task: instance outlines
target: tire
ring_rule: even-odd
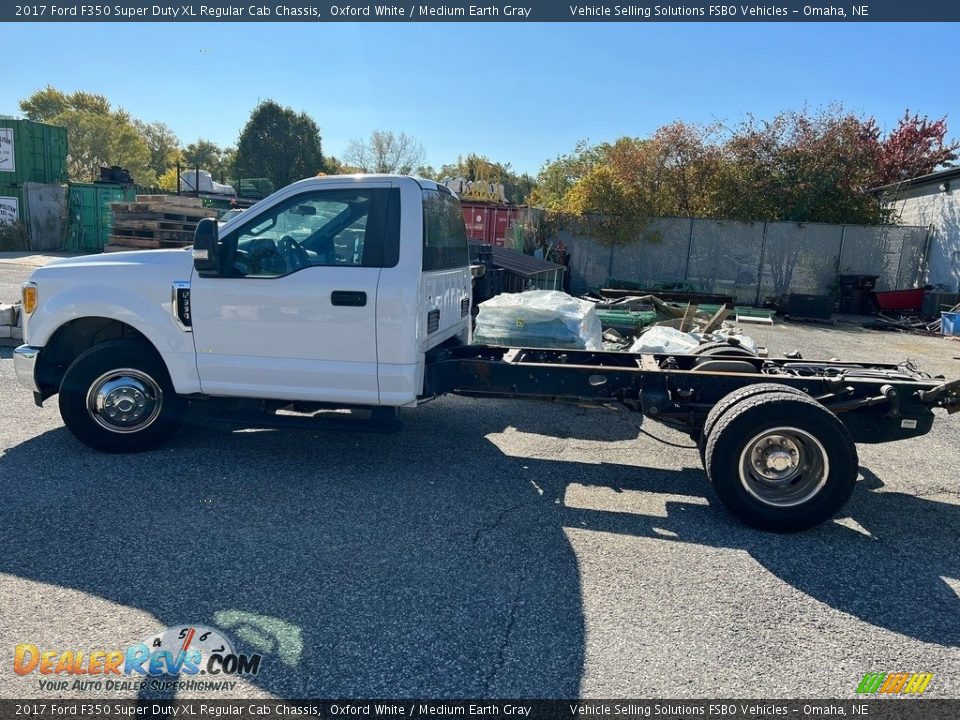
[[[711,341],[702,344],[692,350],[689,354],[696,355],[703,355],[716,348],[725,348],[730,347],[728,343],[721,341]]]
[[[717,420],[706,439],[705,468],[719,498],[733,515],[746,524],[765,530],[792,532],[808,529],[832,518],[848,500],[855,484],[858,468],[857,450],[848,430],[835,415],[815,401],[792,392],[767,392],[740,400]]]
[[[699,346],[693,350],[691,354],[705,356],[712,356],[721,355],[737,357],[747,357],[756,358],[756,354],[745,348],[721,341],[712,341]]]
[[[65,425],[78,440],[99,451],[122,453],[143,451],[157,447],[169,438],[179,427],[184,401],[176,395],[164,364],[151,348],[135,342],[120,340],[97,345],[78,356],[65,372],[59,394],[59,409]]]
[[[803,397],[808,397],[805,393],[790,386],[777,383],[760,383],[747,386],[731,393],[724,397],[711,409],[706,418],[699,437],[698,446],[701,463],[706,470],[705,454],[707,438],[711,430],[718,420],[729,410],[741,401],[755,396],[773,392],[793,393]]]

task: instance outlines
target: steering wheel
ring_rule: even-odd
[[[289,235],[284,235],[277,243],[277,248],[283,256],[291,270],[296,270],[304,267],[310,264],[309,257],[305,249]]]

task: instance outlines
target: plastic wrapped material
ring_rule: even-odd
[[[687,333],[665,325],[657,325],[647,330],[633,343],[628,352],[637,353],[690,354],[701,344],[720,341],[731,343],[731,345],[743,348],[754,354],[758,352],[757,344],[749,337],[744,335],[735,327],[724,327],[712,333],[704,334],[696,331]]]
[[[706,336],[707,340],[721,340],[733,343],[755,354],[758,352],[758,347],[751,337],[743,335],[739,327],[729,325],[725,323],[723,327],[712,333]]]
[[[473,340],[480,344],[516,347],[563,348],[594,350],[602,350],[602,329],[593,303],[577,299],[559,291],[537,291],[501,294],[480,304]]]
[[[219,183],[213,180],[211,175],[208,171],[202,170],[190,170],[181,172],[181,184],[184,190],[191,192],[201,192],[214,194],[235,195],[235,191],[232,186]],[[193,186],[198,184],[198,188]]]
[[[630,348],[631,353],[642,353],[689,354],[700,345],[700,341],[693,335],[668,326],[654,326],[642,334]]]

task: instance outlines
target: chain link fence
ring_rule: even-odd
[[[927,227],[839,225],[783,222],[750,222],[680,218],[660,218],[650,221],[640,242],[622,246],[609,246],[562,231],[550,238],[552,242],[563,241],[570,253],[571,290],[577,294],[606,285],[610,278],[652,287],[679,283],[703,292],[733,296],[740,304],[758,304],[769,298],[795,293],[835,296],[839,275],[877,275],[877,290],[917,287],[926,280]]]

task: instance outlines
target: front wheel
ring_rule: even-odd
[[[133,452],[151,449],[166,441],[178,428],[182,411],[182,399],[176,395],[164,364],[151,349],[130,341],[113,341],[96,346],[80,355],[65,372],[59,395],[59,408],[66,426],[80,441],[97,450],[108,452]]]
[[[833,517],[844,505],[852,492],[857,477],[858,461],[856,447],[847,429],[834,414],[812,399],[792,392],[767,392],[743,399],[724,413],[711,428],[706,439],[705,466],[718,497],[731,512],[745,523],[766,530],[793,532],[808,529]]]

